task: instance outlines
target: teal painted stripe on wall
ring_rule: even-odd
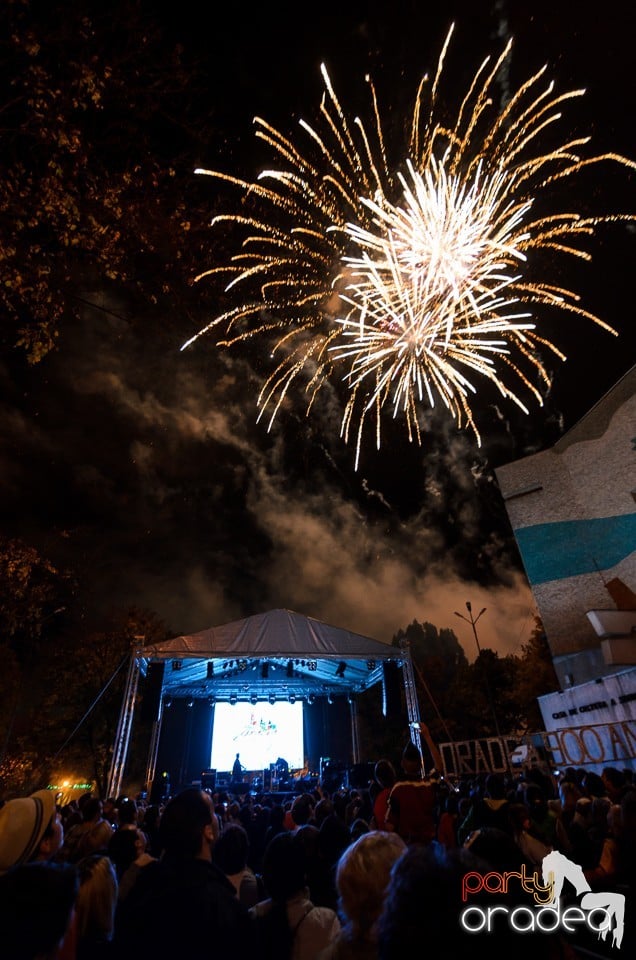
[[[530,584],[535,584],[564,579],[612,567],[636,550],[636,513],[604,518],[595,518],[583,521],[571,521],[543,524],[517,529],[515,534]]]

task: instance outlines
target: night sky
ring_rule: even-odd
[[[256,344],[224,352],[204,338],[182,353],[179,346],[199,328],[198,318],[176,316],[158,324],[132,323],[109,292],[94,291],[102,309],[87,309],[78,328],[66,328],[57,351],[16,377],[15,360],[5,353],[0,365],[0,495],[3,530],[32,544],[56,563],[82,572],[84,606],[95,623],[130,606],[154,611],[173,633],[192,632],[281,606],[384,641],[415,619],[453,628],[473,659],[471,629],[452,615],[470,599],[474,609],[488,608],[480,622],[480,642],[508,654],[529,637],[535,610],[493,473],[496,467],[551,445],[604,395],[633,364],[633,296],[634,230],[623,223],[602,227],[593,243],[591,264],[574,264],[565,280],[579,291],[586,306],[620,331],[617,339],[581,318],[551,316],[546,329],[568,358],[550,361],[555,381],[542,409],[534,405],[528,417],[485,391],[476,404],[483,446],[439,411],[428,418],[422,446],[407,443],[403,430],[387,421],[381,450],[366,447],[357,472],[352,449],[339,436],[341,409],[337,392],[327,390],[307,420],[303,407],[287,404],[269,433],[256,419],[256,395],[268,371],[268,358]],[[208,61],[209,109],[218,132],[203,155],[193,155],[191,167],[210,166],[252,177],[257,174],[252,121],[255,114],[292,133],[300,116],[311,120],[323,90],[319,66],[325,61],[342,105],[363,112],[367,99],[364,73],[372,73],[385,114],[399,118],[410,108],[420,75],[433,69],[451,21],[457,26],[445,76],[463,90],[486,53],[498,52],[510,33],[515,37],[509,81],[512,88],[545,63],[560,89],[586,88],[586,96],[567,111],[566,127],[591,134],[594,154],[610,150],[634,157],[633,11],[626,2],[585,9],[576,3],[459,3],[432,5],[414,2],[324,3],[302,9],[294,4],[202,11],[198,4],[176,4],[164,14],[174,37]],[[580,202],[593,201],[600,212],[634,212],[634,177],[613,165],[600,165]],[[215,248],[213,235],[202,271],[212,266]],[[201,185],[192,171],[192,188],[200,198]],[[215,185],[209,184],[211,212]]]

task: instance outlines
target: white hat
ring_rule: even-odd
[[[0,876],[13,867],[29,861],[36,852],[56,810],[55,792],[50,790],[39,790],[29,797],[7,800],[0,809]]]

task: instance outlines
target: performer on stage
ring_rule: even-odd
[[[278,776],[280,779],[287,780],[289,776],[289,766],[288,761],[283,758],[279,757],[276,762],[276,767]]]
[[[240,761],[240,755],[237,751],[236,756],[232,769],[232,779],[234,782],[238,782],[242,780],[242,776],[244,768]]]

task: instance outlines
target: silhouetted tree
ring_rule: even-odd
[[[66,323],[89,303],[102,307],[104,290],[125,291],[129,303],[135,299],[138,313],[160,307],[162,318],[172,310],[184,314],[190,284],[201,263],[193,251],[200,248],[210,211],[197,215],[193,169],[206,141],[207,116],[196,93],[205,88],[198,64],[186,62],[184,51],[148,11],[128,0],[109,5],[71,2],[46,6],[25,1],[0,5],[0,62],[3,160],[0,180],[3,244],[3,281],[0,287],[0,306],[6,347],[22,346],[30,363],[36,363],[56,346]]]

